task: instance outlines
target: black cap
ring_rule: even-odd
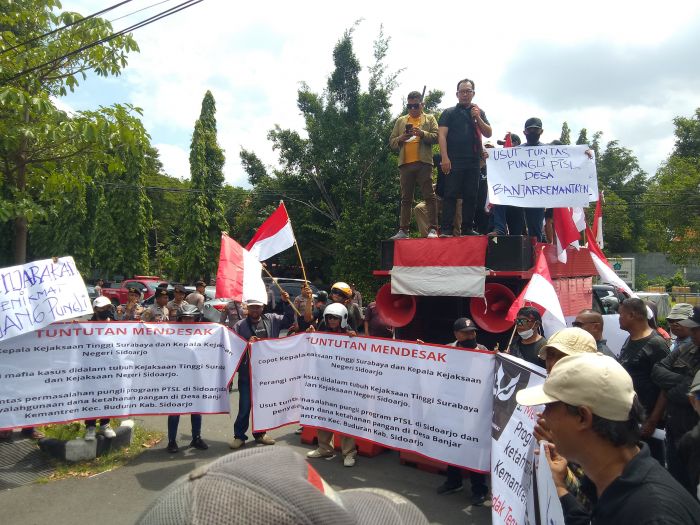
[[[524,129],[531,128],[531,127],[538,128],[542,129],[542,122],[540,118],[533,117],[526,120],[525,124]]]
[[[187,292],[184,286],[182,285],[177,285],[174,287],[174,291],[176,292],[185,293]]]
[[[157,297],[162,296],[168,296],[168,292],[167,289],[163,288],[158,288],[155,292],[155,294],[153,294]]]
[[[456,320],[453,326],[453,331],[457,332],[458,331],[477,331],[478,329],[474,322],[468,318],[464,317]]]

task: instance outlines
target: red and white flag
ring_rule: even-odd
[[[256,233],[246,247],[249,252],[260,261],[264,261],[273,256],[293,246],[295,242],[295,239],[291,224],[285,205],[282,201],[273,214],[258,228]]]
[[[567,262],[566,248],[572,245],[578,249],[580,236],[579,230],[573,218],[573,210],[570,208],[553,208],[553,214],[557,259],[563,263]],[[585,218],[584,220],[584,228],[585,226]]]
[[[221,239],[220,256],[216,282],[216,298],[227,298],[242,302],[250,300],[257,300],[266,304],[268,300],[266,286],[261,276],[262,268],[261,262],[234,240],[230,238],[227,234],[223,233]]]
[[[597,270],[602,282],[612,284],[623,290],[632,297],[637,297],[636,293],[632,291],[625,281],[618,276],[605,256],[594,240],[596,235],[587,227],[586,235],[589,240],[587,246],[593,262]]]
[[[596,243],[601,250],[604,248],[603,234],[602,213],[602,206],[603,196],[600,192],[599,198],[596,204],[592,226],[592,231],[593,237],[590,237],[590,239],[594,239]]]
[[[538,306],[541,311],[544,310],[543,317],[543,325],[550,327],[555,331],[566,327],[566,323],[559,299],[554,288],[545,255],[542,249],[538,255],[533,274],[529,282],[511,306],[506,317],[507,319],[512,321],[516,318],[518,310],[529,303],[533,303]]]
[[[486,277],[485,261],[488,238],[484,236],[474,236],[439,240],[424,239],[399,240],[394,243],[394,258],[391,273],[391,293],[423,296],[444,296],[483,297]]]

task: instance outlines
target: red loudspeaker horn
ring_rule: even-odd
[[[507,331],[514,325],[513,321],[506,320],[506,315],[509,309],[516,297],[513,291],[506,286],[498,283],[487,283],[485,286],[484,298],[474,297],[470,299],[470,312],[473,320],[482,328],[489,332],[496,333]]]
[[[399,294],[393,294],[391,291],[391,284],[387,283],[380,288],[375,298],[377,311],[384,322],[388,325],[394,327],[401,327],[406,325],[413,319],[416,309],[416,300],[414,296]]]

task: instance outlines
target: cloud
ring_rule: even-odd
[[[189,179],[190,175],[189,162],[189,151],[188,151],[177,145],[162,143],[153,144],[153,146],[158,149],[160,161],[163,165],[163,169],[168,175],[183,179]]]
[[[700,4],[669,0],[657,12],[630,0],[592,0],[571,9],[554,0],[542,0],[536,6],[513,0],[504,0],[495,7],[489,4],[453,4],[438,13],[426,12],[424,3],[406,1],[398,9],[395,4],[360,0],[347,9],[338,9],[332,4],[311,0],[302,5],[286,2],[240,4],[219,0],[209,0],[134,32],[142,52],[131,54],[123,75],[114,79],[89,78],[66,103],[83,109],[111,97],[113,102],[130,102],[144,109],[143,121],[154,142],[170,150],[161,154],[179,171],[205,91],[210,88],[216,100],[219,141],[226,154],[225,176],[231,184],[247,184],[238,156],[241,146],[256,152],[266,165],[275,165],[278,159],[266,135],[276,124],[301,131],[304,123],[295,103],[300,82],[305,81],[314,92],[322,92],[332,68],[332,47],[357,20],[364,18],[354,31],[354,51],[363,67],[361,78],[365,83],[373,57],[373,43],[382,25],[391,42],[386,61],[388,72],[403,69],[391,101],[397,115],[408,91],[426,87],[446,91],[443,106],[455,104],[454,83],[463,76],[477,80],[476,102],[484,108],[494,128],[494,139],[509,130],[519,132],[525,119],[536,114],[544,119],[547,139],[558,138],[561,123],[567,119],[575,139],[581,127],[605,131],[604,140],[617,139],[636,153],[647,171],[653,172],[666,155],[673,135],[672,117],[691,114],[697,105],[698,73],[692,53],[698,48]],[[97,9],[90,0],[64,0],[64,9],[88,13]],[[135,0],[109,16],[113,18],[151,4],[153,0]],[[115,30],[163,9],[165,5],[115,23]]]

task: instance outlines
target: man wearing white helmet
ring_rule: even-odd
[[[351,287],[346,282],[337,282],[331,287],[330,299],[335,303],[340,303],[346,307],[348,316],[348,323],[353,331],[356,332],[360,329],[363,323],[362,313],[357,304],[353,303],[353,298],[354,294]]]
[[[346,307],[342,304],[336,302],[328,305],[324,311],[323,315],[323,319],[318,328],[321,331],[341,334],[356,335],[355,331],[348,329],[348,312]],[[313,458],[321,458],[332,457],[334,454],[334,449],[331,443],[333,436],[332,432],[320,429],[317,431],[318,443],[318,448],[308,453],[306,457]],[[345,467],[351,467],[355,465],[357,452],[356,443],[353,437],[341,436],[341,451],[344,459],[343,462]],[[314,331],[314,327],[309,327],[307,331]]]

